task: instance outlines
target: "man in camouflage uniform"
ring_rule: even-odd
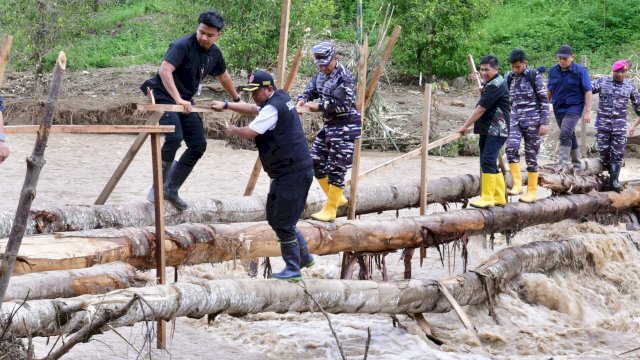
[[[593,93],[600,93],[600,99],[595,126],[597,130],[596,138],[598,150],[604,166],[608,169],[610,177],[609,186],[611,190],[621,191],[622,187],[618,179],[623,160],[627,137],[627,106],[630,99],[635,112],[639,117],[634,124],[640,121],[640,95],[633,84],[624,78],[629,67],[627,61],[621,60],[614,63],[612,67],[613,76],[598,78],[593,85]]]
[[[482,172],[481,189],[481,195],[480,199],[470,203],[471,207],[486,208],[494,206],[504,206],[506,202],[504,177],[499,171],[496,163],[500,150],[505,143],[509,134],[510,120],[510,108],[509,91],[505,80],[499,73],[499,63],[496,57],[489,55],[480,58],[480,72],[484,85],[480,98],[472,114],[458,131],[463,137],[470,126],[474,125],[474,133],[479,134],[480,162]]]
[[[542,138],[548,132],[549,114],[549,104],[542,76],[534,69],[529,69],[525,53],[519,49],[515,49],[510,53],[509,60],[512,71],[507,76],[507,83],[511,100],[510,131],[506,146],[506,152],[513,181],[513,187],[507,192],[511,195],[520,195],[522,191],[522,178],[519,151],[521,139],[524,138],[525,152],[525,159],[527,164],[528,180],[527,193],[520,198],[521,202],[531,203],[536,201],[536,195],[538,179],[538,167],[537,158]]]
[[[361,117],[356,108],[354,85],[354,80],[349,70],[337,60],[334,46],[331,41],[324,41],[313,47],[312,51],[319,70],[310,80],[302,93],[298,98],[297,106],[308,106],[311,111],[318,111],[323,113],[324,125],[317,135],[313,143],[311,153],[315,176],[327,197],[327,203],[321,211],[311,215],[314,219],[325,221],[333,221],[336,217],[337,208],[347,203],[343,195],[344,189],[344,181],[347,170],[351,167],[354,149],[354,142],[361,134]],[[319,102],[311,102],[317,98]]]

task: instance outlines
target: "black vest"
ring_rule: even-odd
[[[312,166],[312,161],[310,155],[306,138],[298,115],[295,106],[288,94],[282,90],[278,90],[261,106],[272,105],[277,109],[278,115],[278,119],[275,128],[255,137],[255,141],[259,152],[259,156],[264,169],[272,179],[282,175],[297,172],[303,170]]]

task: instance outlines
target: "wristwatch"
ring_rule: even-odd
[[[224,102],[223,109],[227,109],[229,104],[228,100],[224,100]]]
[[[241,98],[239,97],[232,100],[232,101],[236,103],[241,101]]]
[[[6,134],[2,133],[0,133],[0,141],[5,142],[6,140]]]

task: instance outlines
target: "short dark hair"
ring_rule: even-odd
[[[198,19],[198,24],[204,24],[208,26],[216,28],[218,31],[222,31],[224,25],[224,21],[221,15],[215,11],[209,10],[201,13]]]
[[[499,67],[499,63],[498,59],[494,56],[490,55],[485,55],[487,56],[483,56],[480,60],[480,65],[484,64],[488,64],[494,69]]]
[[[526,55],[524,51],[518,48],[514,48],[511,52],[509,56],[509,62],[512,64],[518,62],[523,62],[527,60]]]

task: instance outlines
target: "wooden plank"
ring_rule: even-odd
[[[427,195],[427,173],[428,151],[427,147],[423,146],[421,148],[421,171],[420,194],[420,215],[426,215]],[[422,131],[422,144],[428,144],[429,142],[430,123],[432,94],[432,83],[427,83],[425,88],[424,113]]]
[[[152,159],[153,177],[154,199],[155,235],[156,240],[155,244],[156,266],[156,275],[158,284],[166,284],[165,259],[164,236],[165,232],[164,227],[164,210],[163,187],[162,169],[161,160],[161,139],[160,134],[156,133],[151,135],[151,147]],[[160,319],[157,323],[157,349],[164,349],[166,346],[166,335],[167,331],[166,321]]]
[[[367,109],[372,99],[372,96],[377,86],[379,80],[385,68],[387,62],[390,57],[392,51],[401,31],[401,27],[398,25],[396,25],[392,34],[388,40],[382,55],[379,60],[378,65],[372,75],[370,79],[368,79],[369,83],[366,90],[365,95],[365,102],[364,109]]]
[[[252,195],[262,170],[262,166],[261,161],[259,157],[257,157],[249,179],[244,192],[243,196],[250,196]],[[291,68],[284,86],[283,90],[288,93],[292,87],[293,83],[298,71],[302,55],[302,49],[299,49],[297,53]],[[297,107],[297,113],[303,113],[310,112],[308,107]]]
[[[0,87],[2,84],[4,79],[4,75],[8,61],[10,50],[12,45],[12,41],[13,37],[11,35],[5,34],[2,39],[2,43],[0,45]]]
[[[420,147],[402,155],[394,159],[388,161],[364,172],[359,175],[359,180],[361,180],[368,176],[372,173],[388,167],[399,161],[409,159],[414,157],[420,155],[422,151],[422,147]],[[428,144],[427,151],[437,147],[443,146],[463,136],[459,133],[453,133],[445,137]]]
[[[149,111],[176,112],[184,112],[184,105],[164,104],[153,104],[141,103],[139,104],[132,104],[132,106],[135,110],[144,111]],[[219,113],[219,111],[216,111],[210,108],[207,108],[194,106],[192,108],[192,112],[203,113]],[[312,111],[306,106],[298,107],[296,109],[298,113],[308,113]],[[229,111],[231,110],[223,110],[223,112]]]
[[[438,281],[437,284],[439,289],[442,294],[448,301],[452,306],[454,310],[465,327],[469,330],[471,330],[477,333],[477,330],[461,307],[450,293],[446,287],[442,282]]]
[[[98,134],[143,133],[147,134],[154,133],[172,133],[176,128],[172,125],[55,125],[51,127],[51,133],[63,133],[86,134]],[[17,125],[13,126],[5,126],[5,134],[26,134],[37,133],[39,126],[35,125]]]
[[[363,132],[361,128],[361,133],[354,143],[354,147],[353,164],[351,172],[351,180],[349,183],[350,190],[349,194],[347,216],[349,220],[355,219],[355,216],[357,204],[357,199],[358,181],[360,169],[360,163],[361,145]],[[361,117],[361,123],[364,124],[365,108],[365,98],[367,79],[366,80],[367,70],[368,48],[368,38],[366,35],[360,50],[360,57],[358,67],[358,73],[357,94],[356,105]]]
[[[97,205],[102,205],[106,203],[106,201],[114,189],[128,167],[146,140],[148,133],[140,133],[134,141],[134,142],[109,180],[98,197],[95,203]],[[149,118],[146,123],[146,125],[157,125],[164,114],[163,112],[154,112]]]
[[[287,53],[289,24],[290,16],[289,16],[291,4],[291,0],[282,0],[281,20],[280,27],[279,49],[278,56],[276,74],[276,83],[278,88],[283,88],[284,86]]]

